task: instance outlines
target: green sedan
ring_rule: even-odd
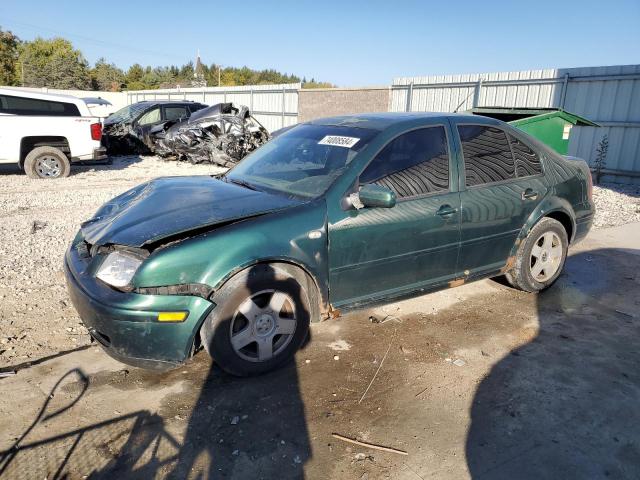
[[[237,376],[267,372],[290,359],[308,336],[309,322],[340,315],[340,311],[394,300],[501,274],[516,288],[535,293],[552,285],[561,273],[569,245],[581,240],[590,229],[594,213],[590,172],[585,162],[563,158],[536,140],[500,121],[472,115],[419,113],[415,114],[369,114],[328,118],[297,125],[277,136],[224,175],[161,178],[139,185],[106,203],[82,226],[65,257],[65,270],[70,296],[88,330],[109,354],[125,363],[150,368],[176,367],[203,346],[221,368]]]

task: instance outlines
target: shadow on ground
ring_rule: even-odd
[[[471,410],[471,423],[466,444],[467,463],[473,479],[607,478],[640,479],[640,368],[640,350],[637,345],[640,334],[640,250],[600,249],[574,255],[567,260],[566,273],[555,286],[537,297],[539,333],[533,341],[513,351],[494,366],[478,387]]]
[[[161,374],[136,369],[107,372],[88,377],[80,370],[71,370],[59,379],[30,426],[7,451],[0,452],[0,478],[22,479],[41,478],[57,479],[170,478],[262,478],[297,479],[304,478],[303,466],[311,457],[311,448],[295,362],[289,362],[280,369],[257,377],[237,378],[225,374],[202,354],[187,366]],[[140,410],[49,437],[31,439],[32,430],[46,431],[48,420],[66,413],[74,424],[80,423],[68,410],[79,401],[91,383],[95,387],[107,384],[123,390],[144,388],[151,396],[157,387],[176,385],[183,384],[183,389],[165,398],[159,411]],[[250,276],[246,288],[253,293]],[[187,417],[186,432],[182,432]],[[223,324],[231,319],[222,318]],[[276,289],[279,279],[273,282]]]

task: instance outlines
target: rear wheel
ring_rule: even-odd
[[[517,252],[514,266],[506,273],[506,277],[510,284],[516,288],[529,292],[535,292],[543,290],[551,286],[560,275],[566,259],[568,247],[568,239],[566,231],[561,223],[551,218],[543,218],[535,225],[520,245]]]
[[[275,265],[258,265],[238,274],[223,286],[214,296],[213,301],[216,305],[202,326],[201,335],[204,347],[214,360],[224,370],[234,375],[245,376],[263,373],[276,368],[292,358],[308,334],[310,314],[309,296],[298,280],[288,272]]]
[[[24,162],[24,170],[28,177],[36,179],[49,178],[55,178],[68,177],[70,173],[70,162],[66,154],[59,149],[54,147],[43,146],[37,147],[30,151],[27,155]]]

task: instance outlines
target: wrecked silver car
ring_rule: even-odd
[[[110,115],[104,122],[102,141],[109,154],[144,154],[153,152],[153,143],[150,137],[151,130],[166,123],[189,117],[192,113],[205,108],[205,104],[189,101],[142,101],[127,106]]]
[[[153,128],[149,134],[155,154],[166,157],[175,157],[179,160],[185,160],[195,163],[211,163],[226,167],[232,166],[251,152],[269,140],[268,132],[251,114],[248,107],[227,103],[221,103],[203,109],[193,114],[188,118],[164,123]]]

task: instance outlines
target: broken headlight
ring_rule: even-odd
[[[126,287],[131,281],[137,270],[142,263],[143,259],[135,255],[128,252],[119,251],[115,251],[108,254],[100,266],[96,274],[96,277],[111,286],[119,288]]]

